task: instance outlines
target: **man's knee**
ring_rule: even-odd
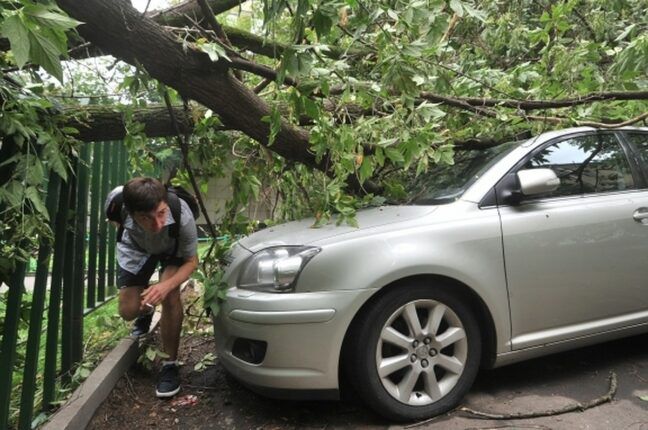
[[[126,321],[131,321],[135,319],[139,315],[140,311],[138,303],[132,304],[134,303],[129,303],[119,302],[119,315]]]
[[[131,321],[140,315],[140,294],[142,289],[138,287],[126,287],[119,290],[119,304],[118,308],[120,316],[127,321]]]

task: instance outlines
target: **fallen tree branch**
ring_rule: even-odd
[[[232,57],[230,63],[228,63],[232,68],[245,71],[267,79],[274,80],[277,78],[277,72],[273,69],[261,64],[250,61],[241,57]],[[295,87],[298,83],[294,79],[286,76],[284,78],[284,84]]]
[[[635,117],[619,123],[606,123],[590,121],[574,121],[577,126],[588,126],[598,128],[605,128],[609,129],[627,126],[640,122],[648,118],[648,111]],[[555,124],[560,124],[566,122],[573,121],[568,118],[541,116],[525,116],[525,118],[536,121],[543,121]]]
[[[609,390],[605,395],[585,403],[578,402],[561,408],[542,411],[514,413],[510,414],[500,414],[475,410],[467,407],[462,407],[457,410],[463,412],[467,414],[472,418],[498,420],[525,419],[535,418],[559,415],[571,412],[582,412],[605,403],[611,402],[616,394],[617,388],[617,377],[615,372],[611,372],[609,378]]]
[[[584,104],[592,103],[597,101],[618,100],[648,100],[648,91],[629,91],[625,92],[621,91],[599,92],[590,93],[585,95],[576,97],[556,100],[526,100],[504,99],[494,99],[467,97],[450,97],[424,91],[420,93],[420,97],[428,101],[445,103],[464,103],[471,106],[484,107],[505,107],[523,110],[538,110],[542,109],[571,107]]]
[[[165,25],[176,26],[188,26],[192,17],[202,19],[201,9],[200,5],[194,0],[188,0],[165,9],[148,12],[145,16],[158,22]],[[215,15],[218,15],[244,3],[247,0],[206,0]]]

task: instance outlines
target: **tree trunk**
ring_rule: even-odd
[[[134,65],[141,64],[151,76],[177,90],[184,98],[194,100],[211,109],[220,116],[227,126],[239,130],[288,160],[302,163],[311,167],[324,168],[308,150],[308,133],[283,121],[273,144],[269,145],[270,126],[263,119],[271,114],[271,109],[265,102],[231,75],[225,61],[211,62],[206,54],[190,49],[185,50],[181,43],[159,25],[135,10],[127,0],[118,0],[107,2],[99,0],[58,0],[59,6],[75,19],[85,23],[78,28],[80,34],[87,40],[98,46],[105,52]]]
[[[123,140],[126,136],[126,132],[123,113],[110,106],[93,105],[95,106],[77,106],[64,108],[62,113],[69,119],[64,125],[75,128],[80,132],[74,137],[85,142],[95,142],[117,140]],[[158,137],[173,136],[177,134],[169,115],[167,107],[162,104],[134,110],[133,120],[143,124],[146,136],[151,138]],[[181,133],[191,133],[194,126],[192,115],[187,115],[182,107],[174,107],[174,115],[176,119]]]

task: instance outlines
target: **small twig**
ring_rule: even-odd
[[[507,428],[520,429],[525,428],[532,429],[551,430],[551,428],[543,425],[525,425],[518,424],[514,425],[509,425],[482,427],[470,427],[463,430],[494,430]]]
[[[268,78],[264,78],[257,86],[254,87],[253,92],[256,94],[258,94],[270,84],[270,83],[274,81]]]
[[[460,18],[458,14],[454,13],[449,23],[447,28],[440,41],[442,43],[448,40],[451,36]]]
[[[141,15],[142,19],[145,16],[148,11],[151,1],[152,0],[148,0],[148,1],[144,10]]]
[[[184,164],[186,169],[197,200],[198,200],[199,206],[207,224],[211,236],[216,240],[217,234],[215,228],[208,215],[202,196],[191,167],[189,163],[189,147],[186,134],[183,138],[171,104],[170,98],[167,90],[164,90],[164,97],[165,101],[171,119],[176,132],[176,137],[178,141],[183,157]],[[185,102],[185,110],[187,110],[187,106]]]
[[[187,384],[183,384],[184,387],[202,390],[215,391],[225,391],[225,388],[219,387],[200,386]]]
[[[143,403],[139,398],[135,392],[132,382],[127,372],[126,374],[125,372],[124,377],[125,377],[129,393],[130,393],[133,400],[141,404],[143,404]]]
[[[639,376],[638,371],[635,365],[633,363],[633,369],[631,373],[633,375],[638,378],[638,379],[644,383],[648,383],[648,380],[640,375]]]
[[[418,422],[405,426],[404,425],[404,429],[408,429],[418,427],[435,421],[440,419],[444,417],[447,417],[453,414],[458,410],[459,410],[459,407],[458,407],[454,409],[445,413],[445,414],[435,416],[431,418]]]
[[[213,342],[213,340],[212,336],[209,336],[208,338],[201,341],[191,346],[193,348],[195,348],[204,344],[211,342]]]
[[[639,429],[639,430],[643,430],[644,428],[644,424],[648,425],[648,421],[640,421],[638,422],[634,422],[628,426],[627,425],[626,430],[629,430],[638,425],[640,426]]]
[[[552,416],[578,411],[581,412],[607,402],[611,402],[615,395],[617,390],[617,377],[615,372],[611,372],[609,377],[610,385],[609,391],[605,395],[595,399],[586,403],[582,403],[578,402],[561,408],[542,411],[514,413],[510,414],[499,414],[474,410],[466,407],[461,407],[458,411],[467,413],[471,418],[499,420],[520,419],[525,419]]]
[[[186,307],[185,314],[188,316],[190,316],[190,311],[192,308],[201,298],[202,297],[198,296]]]

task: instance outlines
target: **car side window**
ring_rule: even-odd
[[[641,158],[641,160],[644,166],[648,167],[648,133],[630,132],[626,132],[625,135],[626,139],[636,148]]]
[[[533,198],[543,198],[620,191],[634,189],[635,185],[629,164],[622,148],[614,135],[607,134],[574,137],[548,146],[537,153],[524,165],[523,169],[546,168],[552,169],[561,181],[560,186],[554,191]]]

